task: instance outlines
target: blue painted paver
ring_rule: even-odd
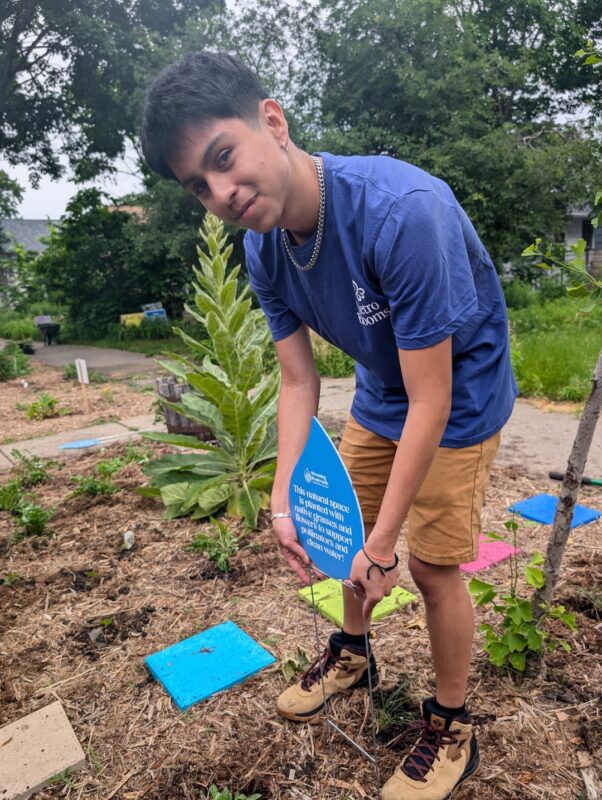
[[[226,621],[147,657],[145,663],[154,678],[161,683],[182,712],[194,704],[243,681],[275,661],[274,657],[234,623]]]
[[[518,513],[528,519],[545,524],[551,524],[553,523],[558,501],[558,497],[546,494],[539,494],[513,505],[509,507],[509,511]],[[571,524],[571,528],[594,521],[602,516],[602,512],[577,504],[575,507],[573,518]]]

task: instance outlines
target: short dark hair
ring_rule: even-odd
[[[188,124],[206,124],[218,119],[235,118],[256,120],[259,102],[269,96],[256,74],[238,58],[223,52],[198,51],[190,54],[165,68],[152,82],[147,89],[140,135],[143,154],[148,165],[164,177],[176,179],[167,162],[180,146],[180,138],[183,128]]]

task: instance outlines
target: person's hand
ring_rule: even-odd
[[[299,541],[296,529],[292,519],[288,518],[279,518],[272,521],[272,528],[275,535],[280,552],[291,568],[298,576],[304,584],[309,584],[309,580],[307,572],[307,568],[310,564],[310,560]]]
[[[385,596],[389,596],[397,583],[399,572],[399,565],[389,571],[382,573],[364,553],[361,549],[353,559],[351,570],[350,579],[354,585],[356,597],[364,599],[362,611],[365,619],[369,620],[373,609]],[[394,560],[388,563],[382,563],[383,567],[393,566]]]

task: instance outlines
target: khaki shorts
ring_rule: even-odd
[[[409,530],[407,539],[409,552],[424,562],[441,565],[452,565],[470,562],[477,558],[483,500],[492,464],[500,443],[500,432],[481,443],[463,448],[439,448],[423,483],[408,514]],[[339,451],[352,479],[359,501],[365,525],[376,521],[388,481],[397,443],[367,430],[349,416]]]

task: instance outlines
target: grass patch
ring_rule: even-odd
[[[536,305],[509,312],[512,330],[513,364],[520,391],[523,396],[545,397],[557,401],[583,402],[591,390],[591,376],[602,346],[602,308],[597,308],[589,314],[581,313],[579,302],[565,298],[540,305]]]

